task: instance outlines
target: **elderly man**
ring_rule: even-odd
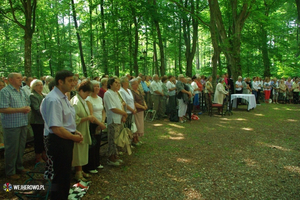
[[[153,80],[150,85],[150,91],[153,104],[153,110],[155,110],[157,114],[157,119],[162,118],[164,115],[165,114],[161,111],[164,110],[160,107],[162,106],[161,101],[162,97],[164,96],[160,81],[159,82],[159,78],[157,74],[154,74],[153,76]]]
[[[178,82],[177,80],[176,86],[178,94],[178,108],[179,106],[178,113],[179,121],[182,123],[186,122],[185,121],[183,118],[183,117],[186,113],[187,109],[187,105],[183,100],[183,94],[187,94],[191,99],[192,95],[190,91],[185,90],[185,86],[186,80],[184,76],[185,75],[180,74],[178,77]]]
[[[43,88],[43,91],[41,91],[45,94],[48,94],[50,92],[49,85],[50,82],[53,81],[53,77],[51,76],[47,76],[45,79],[45,84]]]
[[[22,75],[18,73],[12,73],[8,75],[9,85],[4,88],[0,91],[0,108],[1,118],[3,129],[3,135],[5,147],[5,172],[7,176],[12,179],[19,179],[20,177],[16,173],[24,173],[29,170],[24,169],[22,160],[25,148],[26,142],[26,127],[28,124],[28,113],[31,111],[29,98],[21,88],[22,84]]]
[[[68,199],[70,184],[70,176],[74,142],[81,142],[83,139],[81,133],[76,130],[75,113],[75,109],[70,103],[65,93],[70,92],[74,86],[73,73],[66,70],[56,72],[55,81],[56,85],[52,91],[45,97],[40,107],[41,114],[44,120],[44,128],[45,142],[48,159],[47,164],[47,168],[45,172],[45,178],[54,179],[52,180],[51,195],[51,199]]]
[[[31,90],[30,85],[33,79],[32,77],[27,77],[25,80],[26,85],[21,88],[25,91],[25,92],[28,97],[30,96],[31,92]]]

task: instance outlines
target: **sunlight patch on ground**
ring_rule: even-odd
[[[280,110],[277,106],[276,108],[272,108],[275,110]]]
[[[191,159],[177,158],[177,162],[183,163],[187,163],[191,162]]]
[[[217,124],[217,126],[224,128],[226,128],[226,126]]]
[[[184,128],[186,127],[175,124],[171,123],[167,125],[172,126],[178,128]]]
[[[228,121],[236,120],[237,121],[247,121],[247,120],[243,118],[231,119],[225,118],[221,118],[221,120]]]
[[[240,121],[246,121],[246,119],[242,118],[238,118],[235,120]]]
[[[298,122],[298,120],[292,119],[288,119],[285,121],[292,122]]]
[[[177,133],[173,131],[169,131],[168,133],[172,135],[181,136],[185,136],[181,133]]]
[[[248,159],[244,159],[244,161],[248,166],[252,167],[256,167],[257,165],[256,166],[257,162],[249,158]]]
[[[274,145],[269,144],[261,142],[257,142],[260,144],[271,148],[278,149],[284,151],[291,151],[291,150],[280,146]]]
[[[169,139],[174,140],[182,140],[186,138],[182,137],[175,137],[169,136]]]
[[[158,127],[163,126],[163,124],[153,124],[153,126]]]
[[[253,114],[256,116],[266,116],[263,114]]]
[[[184,191],[184,193],[186,197],[185,199],[195,199],[200,200],[205,199],[201,196],[203,195],[198,191],[193,188],[185,188]]]
[[[300,174],[300,167],[296,166],[285,166],[284,168],[289,171],[292,172]]]
[[[186,179],[180,178],[175,176],[168,173],[165,174],[169,177],[174,181],[181,182],[186,182]]]
[[[248,131],[253,131],[253,128],[247,128],[245,127],[240,129]]]

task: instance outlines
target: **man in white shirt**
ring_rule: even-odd
[[[153,80],[150,85],[150,91],[153,104],[153,110],[157,111],[156,112],[157,119],[158,119],[164,116],[164,113],[162,113],[163,108],[162,110],[161,108],[162,104],[161,103],[161,98],[164,96],[163,91],[161,85],[160,81],[159,83],[159,78],[157,74],[156,74],[154,75],[153,76]]]
[[[27,77],[25,80],[26,85],[21,88],[25,91],[25,92],[28,97],[30,96],[31,92],[30,83],[32,82],[33,78],[31,77]]]
[[[259,78],[255,77],[253,78],[252,87],[252,92],[255,96],[257,106],[258,105],[260,105],[260,103],[258,97],[259,87],[259,83],[257,79]]]

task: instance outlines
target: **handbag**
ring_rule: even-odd
[[[137,127],[134,121],[133,123],[132,121],[131,128],[132,133],[136,133],[137,131]]]

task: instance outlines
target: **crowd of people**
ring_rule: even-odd
[[[95,174],[104,166],[100,162],[100,153],[101,135],[106,129],[108,142],[107,155],[107,165],[120,166],[124,161],[119,158],[120,150],[114,141],[124,127],[132,130],[131,147],[143,145],[141,138],[144,134],[144,112],[155,111],[155,119],[159,120],[165,118],[182,123],[194,119],[200,119],[197,116],[207,109],[211,101],[218,104],[222,104],[225,97],[233,93],[244,94],[254,94],[259,105],[263,93],[265,103],[271,103],[270,99],[275,103],[299,103],[299,78],[278,80],[275,78],[271,79],[267,77],[263,80],[259,77],[247,78],[240,77],[235,81],[226,74],[218,77],[214,85],[211,76],[207,77],[198,75],[187,77],[181,74],[176,77],[172,75],[159,77],[158,75],[148,76],[141,74],[135,77],[128,74],[122,77],[118,77],[105,75],[101,77],[90,78],[82,77],[69,71],[64,70],[56,73],[55,77],[48,76],[39,78],[25,77],[18,73],[12,73],[0,81],[0,93],[1,135],[0,142],[5,144],[5,174],[12,179],[20,179],[19,175],[28,171],[24,168],[22,159],[26,143],[27,131],[28,124],[33,129],[35,157],[36,162],[46,162],[45,178],[52,180],[52,186],[51,199],[66,199],[68,195],[70,182],[70,168],[75,167],[75,180],[87,181],[91,174]]]

